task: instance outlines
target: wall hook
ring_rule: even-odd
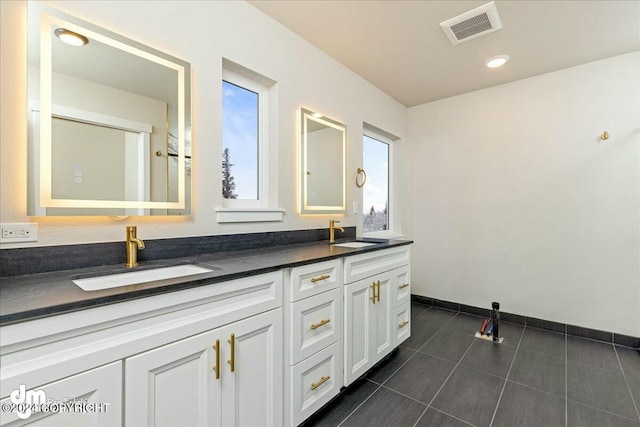
[[[156,156],[161,157],[162,155],[162,154],[161,150],[157,150],[155,153]]]
[[[610,137],[609,133],[606,131],[604,131],[601,136],[600,135],[601,140],[608,140]]]

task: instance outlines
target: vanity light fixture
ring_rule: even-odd
[[[495,68],[500,67],[506,63],[510,58],[509,55],[499,55],[492,57],[485,61],[485,66],[489,68]]]
[[[58,28],[54,30],[55,36],[59,38],[63,42],[70,45],[75,46],[83,46],[89,43],[88,38],[82,35],[66,29],[64,28]]]

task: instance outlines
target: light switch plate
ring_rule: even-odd
[[[0,243],[7,243],[30,242],[38,241],[38,223],[2,223],[0,226],[1,230]]]
[[[357,201],[353,201],[352,209],[352,213],[354,214],[358,214],[359,212],[359,202]]]

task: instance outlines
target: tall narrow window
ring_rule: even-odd
[[[245,67],[223,58],[221,89],[222,125],[221,168],[221,206],[216,207],[217,221],[221,223],[236,222],[251,222],[282,221],[284,210],[278,207],[278,144],[274,142],[278,141],[277,82]]]
[[[239,85],[223,80],[222,84],[223,104],[223,155],[222,159],[223,175],[223,186],[222,190],[223,198],[230,199],[259,200],[259,194],[259,112],[259,94]]]
[[[389,181],[390,147],[389,143],[382,140],[384,138],[373,137],[365,134],[363,137],[363,167],[366,171],[367,177],[366,183],[363,188],[363,232],[367,233],[383,231],[390,229],[389,195],[390,179]]]

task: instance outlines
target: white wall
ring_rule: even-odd
[[[414,290],[416,294],[489,308],[492,301],[499,301],[504,311],[640,337],[640,51],[410,108],[408,119],[411,206],[409,234],[415,241],[413,265]],[[612,136],[606,143],[598,138],[606,129]]]
[[[321,228],[327,227],[329,216],[299,216],[297,181],[297,112],[301,106],[346,123],[348,131],[348,178],[361,166],[362,123],[367,122],[405,139],[406,130],[406,108],[249,4],[236,1],[137,1],[126,2],[90,1],[47,2],[50,6],[190,62],[192,69],[193,215],[188,217],[133,217],[121,221],[112,217],[30,218],[26,216],[26,110],[26,1],[1,1],[0,79],[2,131],[0,137],[0,220],[4,222],[39,222],[39,242],[5,245],[1,248],[37,246],[124,240],[124,225],[138,224],[140,236],[145,239],[266,231]],[[253,70],[278,82],[279,207],[286,209],[285,221],[275,223],[217,224],[214,208],[221,206],[221,74],[223,57]],[[349,207],[352,200],[360,200],[361,192],[349,178],[347,198]],[[343,226],[361,225],[361,215],[350,214],[341,218]]]

